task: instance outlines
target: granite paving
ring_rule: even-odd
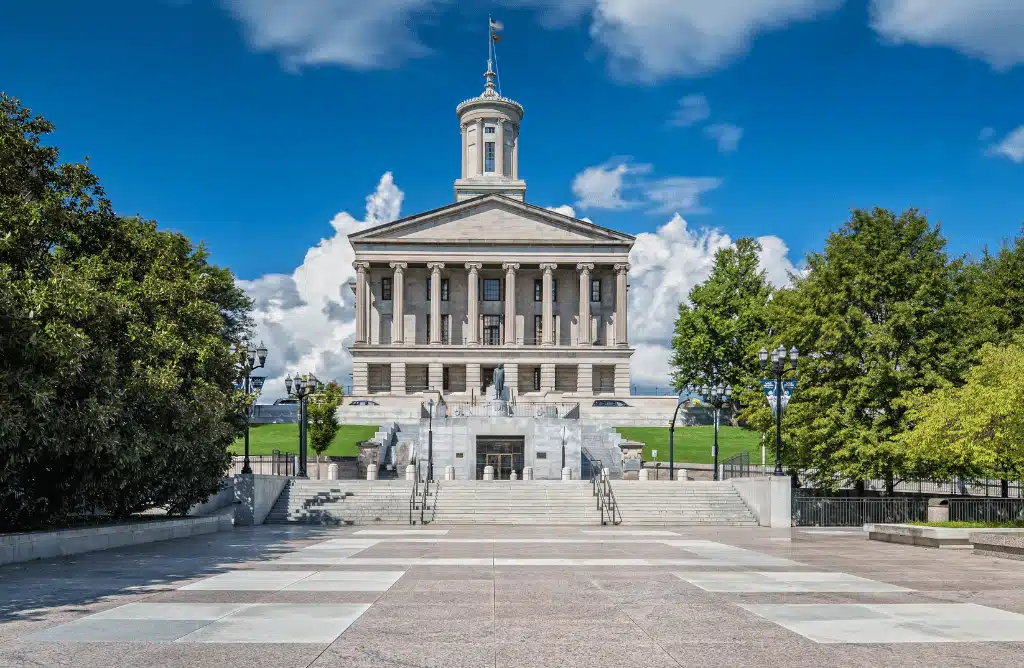
[[[868,541],[862,532],[840,529],[559,527],[431,526],[426,528],[265,526],[70,557],[0,567],[0,666],[222,666],[371,667],[684,666],[735,667],[858,665],[1001,668],[1020,665],[1024,646],[1024,563],[961,550],[948,551]]]

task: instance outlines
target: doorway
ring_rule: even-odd
[[[476,479],[483,479],[484,467],[489,466],[494,467],[496,480],[509,480],[513,471],[521,478],[524,461],[524,437],[511,436],[503,437],[477,437],[476,451],[477,467]]]

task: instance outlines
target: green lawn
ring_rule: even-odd
[[[674,458],[676,462],[707,464],[712,463],[712,446],[714,438],[712,426],[676,427],[674,439]],[[745,451],[749,453],[751,465],[761,465],[761,435],[753,431],[733,426],[721,426],[719,430],[719,463],[736,454]],[[617,431],[626,439],[645,443],[642,458],[646,461],[655,461],[651,450],[657,450],[657,461],[669,462],[669,429],[662,427],[616,427]],[[767,464],[774,465],[774,451],[768,442]]]
[[[299,430],[297,424],[267,424],[263,425],[252,425],[250,431],[250,455],[270,455],[274,449],[284,452],[298,453]],[[328,456],[358,456],[358,442],[372,438],[379,427],[367,425],[341,425],[330,447],[324,454]],[[230,448],[230,453],[239,455],[244,454],[244,440],[240,436]],[[311,447],[309,451],[310,456],[314,455]]]

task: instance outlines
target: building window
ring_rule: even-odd
[[[534,322],[534,342],[539,344],[542,340],[543,334],[543,315],[535,315]]]
[[[557,281],[556,279],[552,279],[552,301],[557,302]]]
[[[384,301],[392,301],[392,278],[383,278],[382,281],[381,299]]]
[[[441,301],[449,301],[449,278],[442,278],[440,286],[441,296]],[[428,276],[427,283],[427,301],[431,301],[432,285],[432,278]]]
[[[601,302],[602,299],[601,294],[601,279],[591,279],[590,284],[590,302]]]
[[[495,134],[495,126],[486,126],[484,132],[485,130],[485,134]]]
[[[547,457],[547,452],[539,451],[535,454],[536,459],[546,459]]]
[[[501,292],[502,283],[501,279],[483,279],[483,297],[484,301],[500,301],[502,297]]]
[[[542,286],[543,282],[542,279],[535,279],[534,284],[534,302],[542,302]]]
[[[484,336],[484,345],[501,345],[500,336],[501,316],[495,315],[485,315],[483,319],[484,326],[483,330]]]
[[[450,331],[449,324],[451,315],[443,314],[440,321],[441,325],[440,340],[441,343],[446,345],[450,344]],[[428,312],[426,315],[427,339],[430,342],[431,332],[431,316]]]
[[[485,160],[484,171],[487,173],[493,173],[495,170],[495,142],[485,142]]]
[[[450,388],[450,368],[446,366],[442,370],[442,389],[447,392]]]
[[[533,374],[534,388],[535,391],[540,391],[541,387],[541,369],[538,367],[536,367]]]

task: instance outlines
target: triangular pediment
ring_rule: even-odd
[[[398,242],[435,244],[468,243],[476,242],[497,243],[631,244],[634,237],[500,195],[489,194],[412,216],[352,234],[349,238],[353,242]]]

